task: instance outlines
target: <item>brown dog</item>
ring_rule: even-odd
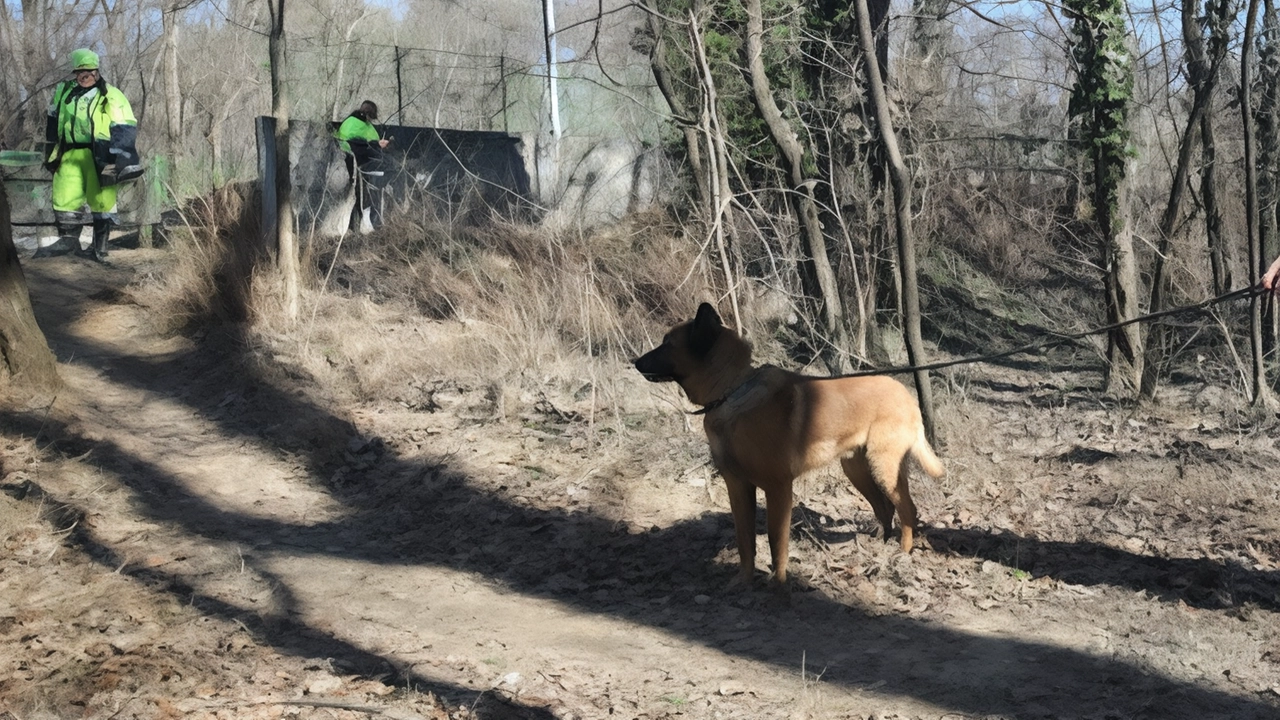
[[[733,584],[749,583],[754,573],[756,488],[764,490],[775,583],[785,587],[794,480],[800,475],[839,459],[846,475],[870,503],[888,541],[896,508],[901,528],[901,547],[910,552],[917,518],[908,488],[908,454],[931,476],[940,477],[946,472],[927,441],[916,400],[900,382],[884,376],[821,378],[804,376],[771,366],[752,367],[750,345],[724,325],[712,305],[702,303],[693,321],[676,326],[665,336],[662,344],[634,361],[634,367],[652,382],[675,381],[701,410],[714,464],[726,480],[741,565]]]

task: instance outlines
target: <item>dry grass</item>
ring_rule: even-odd
[[[259,212],[256,202],[257,194],[249,183],[236,183],[216,190],[209,196],[193,200],[179,213],[184,223],[169,235],[168,240],[173,249],[173,265],[162,275],[138,289],[145,294],[148,304],[158,310],[153,317],[163,331],[180,332],[211,324],[247,321],[252,310],[252,269],[260,247]]]
[[[147,291],[164,328],[178,330],[219,322],[251,320],[240,325],[253,353],[267,364],[305,372],[335,396],[363,403],[397,398],[410,403],[425,385],[447,376],[487,390],[496,415],[509,416],[544,400],[576,412],[618,416],[628,393],[664,391],[617,380],[626,373],[624,362],[653,346],[671,325],[689,317],[699,301],[720,297],[718,267],[702,245],[661,212],[645,214],[591,233],[573,229],[557,231],[498,220],[468,227],[425,214],[416,220],[400,215],[380,231],[364,235],[303,238],[302,310],[296,321],[285,316],[279,279],[273,270],[252,271],[257,212],[242,185],[190,206],[190,231],[173,238],[175,266]],[[1014,244],[1012,238],[1043,219],[1037,216],[1017,221],[999,211],[995,202],[967,211],[967,223],[986,224],[946,256],[970,258],[973,273],[1021,286],[1045,271],[1038,263],[1014,263],[992,248]],[[754,316],[746,324],[760,360],[788,365],[785,319],[770,327]],[[779,290],[780,308],[772,308],[768,292],[750,301],[751,313],[780,319],[793,310]],[[1040,258],[1054,255],[1047,241],[1021,242],[1023,254]],[[1015,316],[1019,322],[1037,324],[1043,318]],[[971,286],[970,281],[947,277],[939,281]],[[1015,294],[1007,300],[1022,309]],[[994,298],[978,292],[989,306]]]
[[[1007,180],[973,186],[962,182],[937,189],[936,201],[922,219],[918,231],[927,233],[934,227],[940,241],[996,281],[1012,286],[1023,286],[1043,281],[1047,275],[1044,263],[1058,252],[1052,240],[1061,236],[1060,218],[1054,216],[1052,203],[1045,198],[1061,193],[1060,189]]]
[[[696,300],[707,296],[698,273],[682,285],[682,280],[701,264],[695,249],[666,226],[641,219],[596,235],[556,234],[515,224],[492,224],[474,229],[400,222],[368,236],[315,240],[315,262],[301,320],[304,353],[329,364],[354,368],[358,396],[384,395],[408,381],[468,368],[476,378],[499,378],[537,373],[548,377],[578,378],[593,359],[608,363],[634,356],[655,341],[665,327],[692,312]],[[278,314],[264,311],[256,316],[281,337],[288,332]]]
[[[251,321],[240,326],[253,354],[269,364],[306,372],[335,396],[361,402],[406,398],[443,376],[486,388],[496,414],[510,415],[540,403],[587,416],[620,416],[621,394],[638,392],[634,383],[617,382],[620,364],[653,346],[670,325],[691,315],[699,300],[716,297],[707,284],[712,273],[698,247],[660,214],[645,215],[596,233],[556,232],[504,222],[461,228],[438,220],[408,221],[402,218],[373,234],[304,240],[301,314],[296,321],[285,316],[279,277],[269,269],[253,270],[255,255],[243,251],[257,235],[256,225],[241,218],[257,214],[242,188],[228,188],[207,201],[194,203],[187,214],[189,228],[171,238],[174,267],[136,288],[163,330],[181,331],[211,324]]]

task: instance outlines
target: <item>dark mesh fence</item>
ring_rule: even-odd
[[[380,162],[383,203],[388,213],[426,213],[468,221],[497,215],[531,220],[534,213],[521,139],[501,132],[454,130],[391,125],[378,127],[382,136],[391,140]],[[344,156],[333,136],[337,123],[296,123],[291,124],[291,161],[295,209],[298,214],[300,230],[337,234],[346,226],[355,197]],[[274,234],[274,168],[270,159],[274,153],[274,118],[258,117],[259,166],[263,179],[264,234]]]

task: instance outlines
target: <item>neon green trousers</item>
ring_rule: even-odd
[[[92,151],[86,148],[66,150],[62,155],[61,160],[52,182],[52,203],[55,212],[79,212],[86,203],[95,217],[114,212],[117,200],[117,187],[113,186],[104,187],[100,186]]]

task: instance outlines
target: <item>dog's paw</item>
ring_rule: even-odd
[[[792,595],[790,583],[785,582],[770,582],[770,591],[767,605],[774,608],[783,609],[790,608]]]

